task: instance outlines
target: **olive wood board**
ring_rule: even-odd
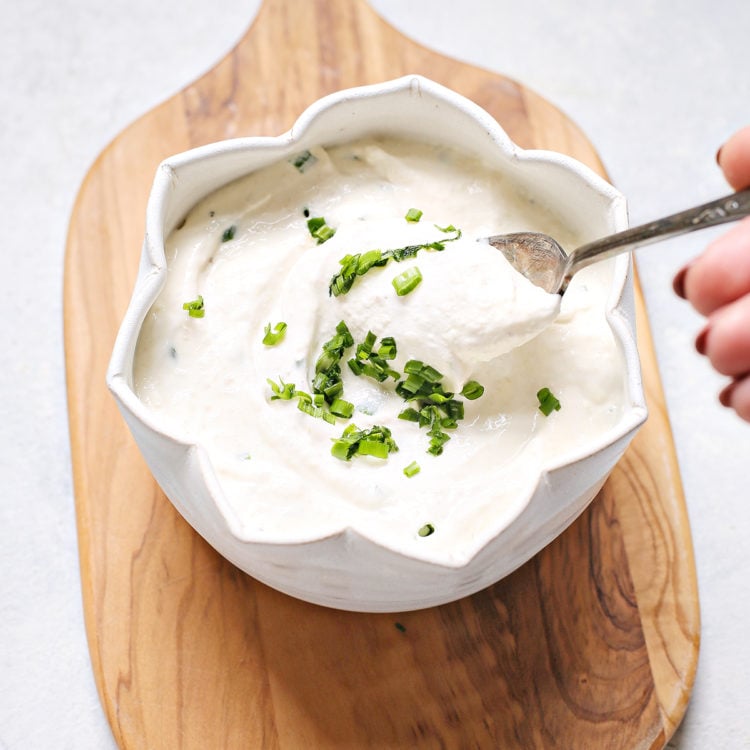
[[[266,0],[244,38],[210,72],[126,128],[100,155],[83,181],[71,218],[65,259],[64,326],[69,417],[85,623],[96,684],[116,741],[125,750],[256,748],[662,748],[684,715],[696,669],[699,639],[699,609],[691,538],[673,442],[641,292],[636,285],[639,344],[650,417],[590,508],[563,534],[518,571],[486,590],[447,606],[400,614],[347,613],[303,603],[264,586],[226,562],[179,517],[151,477],[103,382],[111,348],[133,287],[142,243],[147,196],[157,164],[168,155],[229,136],[282,134],[310,102],[335,90],[418,72],[463,94],[488,110],[520,146],[552,149],[572,155],[604,175],[603,165],[585,135],[554,106],[518,83],[432,52],[396,32],[362,0]]]

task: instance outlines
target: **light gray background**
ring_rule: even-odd
[[[0,336],[0,414],[2,421],[0,528],[0,750],[106,750],[115,747],[94,688],[82,618],[64,389],[61,296],[65,233],[78,186],[98,153],[127,124],[211,67],[242,35],[258,7],[258,0],[229,0],[211,4],[194,0],[72,0],[65,2],[0,0],[0,205],[5,238],[0,256],[1,301]],[[598,149],[614,183],[629,197],[632,221],[641,222],[727,191],[713,158],[717,148],[731,132],[750,121],[750,72],[748,61],[750,2],[734,0],[720,4],[706,0],[605,2],[553,0],[461,0],[372,0],[372,5],[398,29],[429,47],[518,79],[556,104],[583,128]],[[697,559],[703,622],[700,664],[691,707],[671,746],[686,750],[750,748],[750,670],[748,552],[750,513],[747,483],[750,427],[717,405],[715,395],[722,381],[693,350],[693,338],[702,323],[671,291],[671,275],[709,240],[705,233],[639,251],[639,261],[688,502]]]

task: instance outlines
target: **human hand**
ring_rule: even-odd
[[[722,405],[734,409],[742,419],[750,421],[750,218],[746,218],[729,231],[710,244],[704,252],[677,273],[673,283],[675,293],[689,301],[697,311],[707,317],[706,325],[697,336],[695,346],[699,353],[707,356],[713,366],[719,373],[729,376],[731,380],[718,396]],[[719,151],[717,160],[728,182],[736,189],[750,187],[750,125],[733,135]]]

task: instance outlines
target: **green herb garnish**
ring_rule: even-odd
[[[372,268],[385,266],[389,261],[401,262],[416,255],[421,250],[433,250],[440,251],[444,250],[445,243],[457,240],[461,237],[461,231],[450,225],[446,227],[435,226],[438,230],[445,233],[454,233],[454,236],[441,241],[407,246],[389,250],[371,250],[361,254],[348,254],[338,261],[342,269],[331,278],[329,285],[329,295],[336,296],[347,293],[352,287],[358,276],[362,276]]]
[[[334,336],[322,345],[322,351],[316,363],[316,373],[312,383],[313,394],[299,390],[292,384],[286,384],[280,377],[278,384],[269,379],[267,381],[273,393],[270,400],[290,400],[296,397],[298,409],[311,416],[322,419],[331,424],[336,423],[336,417],[350,418],[354,410],[354,405],[340,397],[343,391],[343,385],[341,378],[340,360],[345,350],[353,345],[353,339],[345,323],[341,321],[337,326]],[[282,334],[287,324],[279,323],[276,328],[283,325],[284,329],[272,335]],[[266,328],[266,336],[270,333],[270,323]]]
[[[387,458],[390,453],[398,451],[398,447],[391,436],[391,432],[388,428],[376,425],[366,430],[360,430],[355,424],[350,424],[344,430],[340,438],[334,440],[331,452],[337,458],[348,461],[355,456],[369,455],[381,459]]]
[[[205,316],[204,302],[203,298],[200,294],[195,300],[183,303],[182,309],[187,311],[189,316],[195,318],[201,318]]]
[[[356,352],[356,358],[359,360],[367,359],[372,353],[372,349],[377,339],[376,335],[372,331],[368,331],[364,341],[357,345]]]
[[[537,397],[539,401],[539,409],[545,416],[549,416],[552,411],[560,410],[561,406],[560,402],[552,393],[549,388],[546,387],[541,389],[537,393]]]
[[[309,167],[313,165],[318,159],[309,150],[305,150],[291,159],[290,161],[296,169],[302,173]]]
[[[271,400],[291,400],[294,396],[296,392],[296,386],[291,383],[285,383],[280,377],[278,385],[270,379],[266,379],[272,391],[273,395],[271,396]]]
[[[397,348],[395,340],[391,337],[383,337],[377,352],[377,356],[385,360],[392,360],[396,358],[397,352]]]
[[[419,465],[416,461],[413,461],[403,469],[403,473],[410,478],[414,476],[419,473],[421,469]]]
[[[312,237],[316,239],[318,244],[322,244],[335,235],[335,229],[328,226],[324,217],[312,217],[307,220],[307,227]]]
[[[435,528],[432,524],[428,523],[419,529],[418,534],[421,537],[425,537],[429,536],[435,532]]]
[[[389,366],[388,361],[394,359],[397,353],[396,341],[391,337],[384,337],[375,353],[374,348],[377,338],[375,334],[369,331],[363,342],[357,345],[355,356],[346,362],[353,373],[358,376],[363,375],[370,377],[381,383],[391,377],[397,381],[401,374]]]
[[[343,385],[341,379],[340,361],[346,349],[352,346],[354,342],[351,334],[344,321],[340,321],[336,328],[336,332],[330,340],[323,344],[321,353],[315,365],[315,376],[312,383],[314,393],[322,395],[328,404],[332,404],[343,392]]]
[[[236,225],[232,225],[226,229],[223,233],[221,239],[222,243],[232,240],[234,238],[236,231]]]
[[[421,282],[423,277],[418,267],[413,266],[392,279],[392,284],[398,296],[404,296],[414,290]]]
[[[407,212],[405,216],[405,220],[411,223],[415,223],[419,222],[423,214],[423,212],[419,209],[414,208],[410,208]]]
[[[445,430],[455,429],[464,417],[464,404],[444,389],[441,382],[443,375],[433,367],[418,360],[410,360],[403,366],[407,377],[396,385],[396,391],[405,401],[415,403],[417,407],[409,406],[398,415],[400,419],[415,422],[421,427],[426,427],[430,440],[428,452],[436,456],[442,454],[444,445],[451,439]]]
[[[302,392],[296,393],[299,396],[297,405],[299,410],[313,417],[322,419],[331,424],[335,424],[335,416],[329,411],[325,409],[323,405],[318,403],[306,393]]]
[[[403,624],[399,622],[395,622],[394,625],[396,629],[403,633],[406,632],[406,628]]]
[[[460,394],[468,400],[475,400],[481,397],[484,392],[484,387],[476,381],[470,379],[463,387]]]
[[[297,406],[299,410],[313,417],[320,418],[331,424],[335,424],[336,418],[335,414],[325,408],[325,402],[323,396],[316,394],[312,395],[304,391],[298,390],[294,384],[284,382],[280,377],[278,384],[270,379],[266,379],[272,391],[271,400],[281,400],[290,401],[297,397]]]
[[[414,408],[408,407],[400,412],[398,415],[398,418],[403,420],[410,421],[418,423],[420,420],[420,412]]]
[[[264,329],[264,337],[262,341],[263,345],[272,346],[276,345],[283,340],[287,326],[286,322],[279,322],[274,327],[272,332],[271,323],[267,324]]]
[[[353,415],[354,405],[350,402],[340,398],[336,398],[330,406],[331,413],[345,419],[349,419]]]

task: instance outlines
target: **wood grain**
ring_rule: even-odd
[[[114,337],[132,290],[139,257],[146,199],[157,163],[170,154],[224,137],[284,132],[309,102],[337,89],[418,72],[459,91],[490,111],[520,146],[562,150],[604,173],[589,140],[560,112],[538,95],[500,76],[445,58],[402,37],[358,0],[267,0],[245,38],[211,72],[131,125],[102,152],[81,188],[70,223],[65,268],[64,319],[69,414],[85,616],[91,656],[102,703],[120,747],[128,749],[283,748],[656,748],[663,747],[683,715],[693,682],[698,650],[699,614],[690,534],[668,420],[641,294],[637,292],[639,340],[651,418],[590,508],[569,530],[513,575],[477,595],[444,607],[398,615],[343,613],[302,603],[257,583],[222,559],[183,521],[155,485],[103,384]]]

